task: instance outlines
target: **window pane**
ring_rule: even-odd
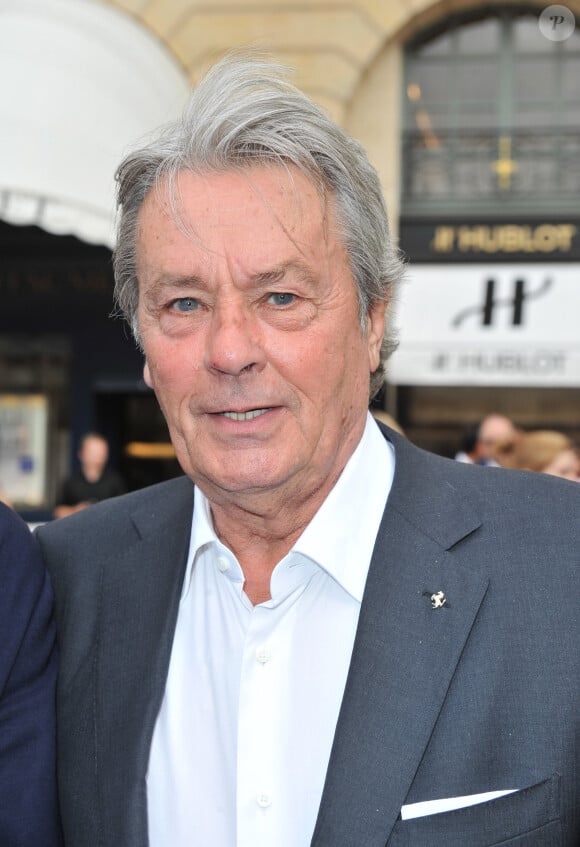
[[[450,64],[438,62],[425,62],[420,64],[413,64],[409,77],[409,84],[407,88],[407,93],[413,101],[419,103],[445,102],[449,100],[452,94],[450,86],[451,70]],[[410,86],[418,86],[413,95]]]
[[[578,28],[578,19],[577,21],[577,27],[574,33],[567,39],[560,43],[560,47],[563,52],[568,53],[580,53],[580,32]]]
[[[414,111],[409,127],[411,130],[419,130],[424,132],[430,129],[434,131],[447,131],[451,124],[451,118],[448,110],[441,110],[434,107],[429,109],[418,109]]]
[[[516,108],[518,100],[536,101],[549,100],[557,96],[555,81],[555,65],[551,58],[538,57],[533,59],[519,59],[514,69],[514,95]]]
[[[500,22],[496,19],[491,18],[489,19],[465,24],[458,31],[458,44],[459,52],[468,54],[497,53],[500,43]]]
[[[538,25],[538,20],[535,16],[515,19],[513,25],[513,43],[515,51],[519,53],[555,53],[557,48],[557,42],[554,42],[544,36],[541,32]]]
[[[565,109],[562,110],[560,114],[560,125],[567,127],[576,127],[580,126],[580,103],[577,102],[572,104],[566,104]]]
[[[449,194],[449,164],[444,151],[427,151],[423,149],[406,150],[407,172],[407,190],[410,196],[421,198]]]
[[[512,125],[516,128],[537,130],[538,129],[544,129],[548,126],[558,123],[558,111],[554,110],[551,104],[547,104],[543,109],[535,104],[532,104],[531,108],[518,110],[513,114]]]
[[[452,48],[452,36],[449,32],[436,37],[414,51],[416,55],[423,57],[450,55]]]
[[[497,61],[472,59],[468,60],[461,60],[456,67],[456,74],[457,95],[460,100],[470,101],[495,100],[498,94],[498,86],[499,80],[498,75],[499,67]]]
[[[569,56],[562,60],[561,79],[561,88],[560,95],[562,99],[580,103],[580,57]]]
[[[553,158],[549,159],[533,158],[523,158],[518,161],[519,168],[513,177],[513,181],[514,189],[519,192],[523,192],[529,195],[537,194],[550,194],[557,185],[558,172],[557,167],[557,161]]]
[[[468,161],[459,160],[454,162],[453,174],[452,191],[455,196],[472,198],[488,196],[494,192],[495,188],[493,181],[490,177],[489,162],[480,160]]]
[[[464,108],[456,115],[455,126],[461,129],[484,129],[488,130],[497,126],[497,114],[493,107],[485,103],[479,111],[472,108]]]

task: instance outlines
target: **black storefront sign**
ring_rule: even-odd
[[[498,220],[466,219],[402,219],[399,228],[400,248],[413,263],[490,262],[573,262],[580,261],[580,219],[567,218],[557,219]]]

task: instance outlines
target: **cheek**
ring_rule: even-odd
[[[193,373],[194,369],[192,365],[190,352],[186,346],[174,342],[168,342],[163,338],[153,334],[143,339],[146,362],[145,370],[148,371],[152,386],[157,392],[163,392],[177,388],[185,379],[187,375]]]
[[[181,396],[185,394],[186,388],[182,370],[174,358],[167,356],[156,357],[149,354],[147,358],[147,363],[144,370],[145,382],[153,389],[166,418],[173,417],[172,413],[179,404]]]
[[[281,333],[273,331],[270,327],[265,327],[263,334],[263,349],[271,372],[288,384],[297,387],[308,385],[315,378],[315,374],[319,371],[321,359],[326,355],[322,345],[324,340],[319,338],[316,333]]]

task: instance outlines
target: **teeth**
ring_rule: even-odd
[[[239,421],[246,421],[251,420],[263,414],[269,410],[269,408],[259,409],[251,410],[247,412],[224,412],[223,415],[228,418],[232,420]]]

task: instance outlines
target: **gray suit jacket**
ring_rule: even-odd
[[[371,562],[352,659],[311,847],[479,847],[502,844],[511,847],[571,846],[580,844],[579,682],[580,676],[578,575],[580,560],[580,487],[538,475],[467,466],[425,453],[386,429],[396,449],[396,473]],[[194,487],[185,477],[93,506],[84,512],[40,529],[38,534],[54,583],[61,661],[58,693],[61,806],[67,847],[145,847],[147,843],[146,775],[152,732],[163,695],[188,545]],[[399,819],[403,804],[509,789],[519,792],[483,804],[408,821]],[[434,610],[430,595],[443,590],[446,604]]]

